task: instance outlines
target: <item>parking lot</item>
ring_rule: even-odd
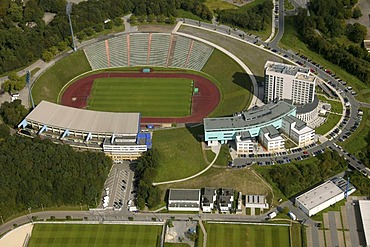
[[[126,208],[128,201],[132,199],[131,193],[133,186],[132,187],[133,173],[134,175],[132,163],[131,165],[130,162],[124,162],[120,163],[115,163],[112,167],[107,179],[104,185],[104,190],[102,194],[102,199],[100,205],[101,208],[106,209],[121,210]]]

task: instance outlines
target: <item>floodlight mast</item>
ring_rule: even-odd
[[[77,49],[75,44],[75,40],[73,31],[72,24],[71,20],[70,15],[72,11],[72,3],[70,2],[68,2],[66,6],[66,13],[68,17],[70,26],[71,33],[73,46],[73,50],[76,51]]]

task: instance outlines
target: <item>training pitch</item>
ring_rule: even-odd
[[[262,246],[267,247],[283,247],[290,246],[289,230],[289,226],[279,226],[257,225],[235,224],[207,224],[208,240],[207,245],[214,247],[221,247],[225,246],[242,247],[246,246],[251,247],[258,247]]]
[[[115,225],[101,224],[97,225],[85,224],[35,224],[32,233],[28,247],[81,247],[102,246],[106,247],[111,246],[144,247],[156,247],[160,240],[162,226],[134,225]]]
[[[124,112],[139,112],[146,117],[181,117],[191,115],[191,100],[193,89],[193,80],[185,78],[99,78],[94,81],[89,99],[87,108],[93,110],[101,111]]]

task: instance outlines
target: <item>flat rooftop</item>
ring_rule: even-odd
[[[294,199],[298,201],[308,209],[310,210],[336,196],[342,193],[344,193],[341,189],[330,180],[329,180],[307,192],[299,196]]]
[[[277,73],[289,75],[294,76],[298,75],[296,74],[298,73],[309,74],[309,69],[303,67],[281,63],[269,61],[267,61],[265,65],[265,69],[268,71],[276,72]]]
[[[41,101],[26,117],[27,122],[33,122],[50,127],[52,127],[77,131],[95,134],[95,133],[128,134],[137,134],[139,131],[140,113],[123,113],[103,112],[88,110],[74,108],[45,101]]]
[[[359,206],[362,222],[364,235],[365,235],[366,246],[370,246],[370,200],[359,200]]]
[[[209,118],[204,118],[204,127],[206,131],[213,130],[219,130],[237,128],[250,127],[270,121],[284,116],[288,113],[296,109],[296,107],[284,101],[280,101],[277,103],[270,103],[258,108],[253,108],[250,110],[242,112],[231,117]]]
[[[170,189],[169,196],[169,201],[199,201],[200,199],[200,189]]]

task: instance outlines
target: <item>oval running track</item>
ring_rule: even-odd
[[[116,78],[122,77],[129,78],[187,78],[192,79],[199,90],[198,94],[192,96],[192,113],[190,116],[180,117],[141,117],[141,123],[199,123],[203,121],[203,118],[208,116],[218,105],[220,101],[220,93],[216,85],[209,80],[201,76],[187,73],[162,73],[164,72],[156,73],[118,73],[106,72],[104,73],[94,74],[81,78],[66,88],[61,98],[61,104],[67,106],[78,108],[86,108],[89,95],[90,95],[94,80],[100,78],[107,78],[111,77]]]

